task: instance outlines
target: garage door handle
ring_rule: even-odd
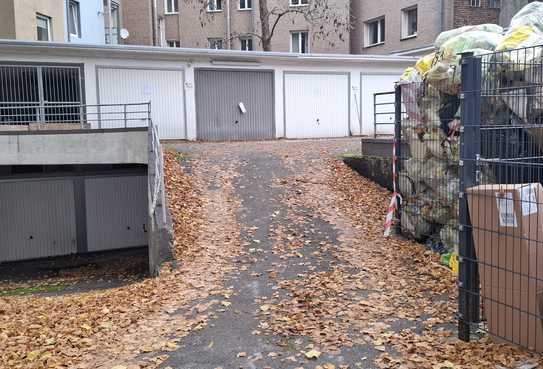
[[[320,125],[320,120],[318,117],[316,120],[316,124],[319,125]]]

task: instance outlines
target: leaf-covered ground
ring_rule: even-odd
[[[119,287],[101,291],[42,295],[0,296],[0,368],[175,368],[194,369],[277,368],[300,369],[391,368],[517,368],[538,363],[539,357],[509,346],[494,344],[488,339],[468,344],[456,340],[456,294],[455,279],[448,270],[440,266],[438,257],[420,245],[398,238],[382,238],[382,225],[390,193],[353,172],[338,159],[339,154],[359,150],[359,140],[322,140],[216,144],[175,144],[167,154],[167,186],[175,232],[175,261],[166,265],[160,278],[131,281]]]

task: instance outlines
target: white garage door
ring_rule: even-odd
[[[117,104],[151,102],[152,119],[154,123],[158,125],[160,137],[167,139],[186,139],[184,91],[184,72],[180,70],[132,69],[126,68],[116,68],[100,67],[98,71],[98,100],[100,104]],[[117,121],[108,123],[102,108],[102,125],[118,125],[123,122]],[[139,126],[138,121],[129,121],[128,126]],[[129,116],[136,117],[135,113]]]
[[[361,101],[362,129],[362,135],[374,135],[374,94],[382,92],[390,92],[394,91],[395,82],[399,81],[399,76],[389,75],[361,75],[361,95],[362,103]],[[379,125],[377,134],[394,134],[394,125]],[[387,111],[393,111],[394,107],[383,106],[381,112]],[[387,120],[386,116],[381,115],[378,120],[381,122]],[[392,113],[388,119],[391,119],[392,124],[394,121],[394,117]],[[383,102],[386,98],[382,98]]]
[[[349,77],[345,74],[317,74],[295,73],[285,73],[285,133],[287,138],[311,138],[344,137],[349,135]]]

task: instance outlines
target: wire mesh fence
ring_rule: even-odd
[[[537,351],[543,350],[543,196],[543,46],[476,56],[464,55],[457,76],[441,80],[400,85],[401,100],[407,112],[397,117],[396,143],[407,143],[408,150],[400,154],[397,181],[403,200],[400,213],[401,233],[423,242],[438,252],[458,254],[459,267],[458,328],[459,338],[468,341],[486,333],[496,341],[510,343]]]
[[[453,253],[458,247],[458,190],[459,186],[458,167],[458,136],[460,127],[458,114],[460,101],[458,96],[442,92],[440,88],[445,89],[446,82],[433,83],[422,82],[402,85],[397,88],[401,88],[405,113],[402,114],[401,125],[401,135],[397,140],[409,149],[401,153],[399,158],[398,187],[403,199],[400,225],[404,234],[418,241],[427,243],[428,247],[442,253]]]

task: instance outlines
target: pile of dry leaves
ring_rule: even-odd
[[[215,198],[200,200],[197,190],[206,181],[209,173],[200,173],[198,168],[193,168],[194,175],[188,177],[181,169],[178,154],[168,152],[166,156],[166,184],[169,191],[170,208],[175,228],[175,258],[180,261],[181,266],[175,269],[166,264],[159,278],[147,279],[112,289],[48,297],[42,296],[0,297],[0,368],[111,368],[118,364],[123,368],[154,368],[168,357],[162,352],[176,349],[178,340],[193,329],[200,329],[206,323],[208,306],[199,307],[198,315],[175,313],[180,309],[221,289],[223,274],[228,271],[229,257],[238,245],[234,236],[237,231],[233,207],[227,202],[231,194],[225,193],[216,194]],[[224,229],[204,229],[202,220],[208,217],[221,220]],[[221,241],[220,246],[222,253],[208,246],[208,233]],[[222,180],[230,181],[226,175]]]
[[[316,272],[302,278],[279,281],[278,285],[288,292],[286,298],[276,297],[267,303],[265,311],[261,313],[261,326],[274,333],[289,336],[307,336],[324,351],[335,352],[354,345],[368,346],[381,353],[374,363],[381,368],[495,368],[497,364],[507,368],[515,368],[521,364],[540,360],[539,356],[507,345],[496,344],[485,338],[477,342],[465,343],[456,339],[456,324],[457,294],[456,279],[449,270],[440,265],[439,256],[423,246],[401,238],[383,238],[383,227],[386,208],[391,195],[388,191],[360,176],[338,160],[329,160],[318,169],[309,167],[306,172],[283,182],[291,189],[291,195],[286,201],[292,206],[304,206],[312,209],[323,218],[340,230],[339,240],[341,247],[329,249],[341,262],[327,272]],[[292,223],[297,221],[297,217],[291,217]]]

